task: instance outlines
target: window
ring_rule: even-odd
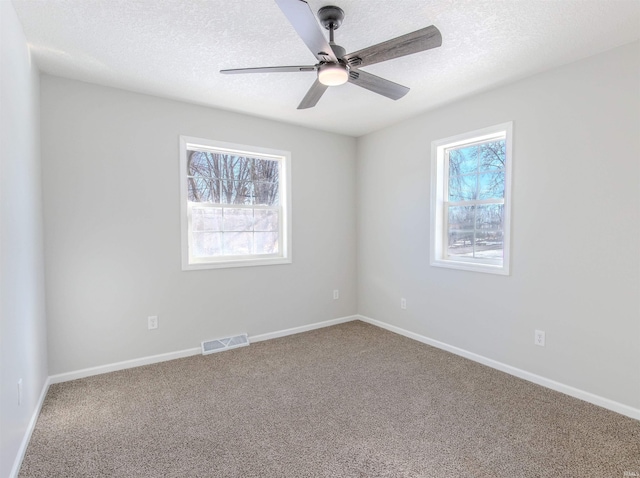
[[[510,211],[510,194],[512,122],[432,142],[432,184],[431,265],[436,266],[509,275]]]
[[[181,136],[180,141],[181,194],[182,210],[182,258],[183,270],[291,263],[291,244],[289,152],[232,144]]]

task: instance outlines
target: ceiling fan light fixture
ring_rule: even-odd
[[[318,71],[318,79],[321,84],[328,86],[336,86],[344,84],[348,81],[349,75],[346,67],[342,65],[333,63],[328,63],[321,66]]]

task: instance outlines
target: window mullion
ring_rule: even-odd
[[[444,225],[442,233],[443,253],[444,255],[448,256],[449,244],[449,202],[444,202],[443,221]]]
[[[500,205],[505,204],[505,200],[502,198],[492,198],[490,199],[477,200],[461,201],[453,201],[448,203],[452,206],[466,206],[481,205],[496,204]]]
[[[450,158],[449,151],[445,149],[444,158],[444,171],[443,178],[444,176],[443,193],[443,200],[449,202],[449,191],[450,169],[450,164],[449,162]]]
[[[474,205],[473,210],[474,210],[473,221],[473,253],[472,257],[476,258],[476,253],[477,233],[477,205]]]

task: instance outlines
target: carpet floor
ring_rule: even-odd
[[[640,422],[359,321],[355,321],[207,356],[197,356],[51,385],[22,464],[19,478],[90,477],[239,477],[427,477],[432,478],[465,477],[575,477],[620,478],[640,475]]]

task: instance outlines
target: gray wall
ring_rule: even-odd
[[[0,5],[0,187],[0,434],[0,476],[5,477],[9,475],[29,423],[33,415],[47,377],[47,364],[42,231],[42,209],[39,138],[39,72],[31,62],[25,38],[11,3],[2,1]],[[18,407],[17,384],[20,378],[23,383],[23,403]]]
[[[639,43],[634,43],[438,109],[358,139],[358,195],[359,313],[539,375],[638,408],[640,404],[640,362],[638,358],[640,277],[640,112]],[[509,277],[438,268],[429,266],[430,141],[512,120],[514,121],[512,272]],[[546,348],[533,345],[534,329],[546,330]],[[400,297],[407,297],[407,311],[399,308]]]
[[[45,216],[45,245],[50,374],[57,374],[147,356],[199,347],[202,340],[244,332],[255,335],[356,314],[355,139],[231,113],[45,75],[41,79],[41,114]],[[293,264],[182,272],[180,247],[179,138],[179,134],[292,151]],[[159,315],[159,329],[147,331],[148,315]],[[340,300],[333,301],[332,289],[340,289]]]

